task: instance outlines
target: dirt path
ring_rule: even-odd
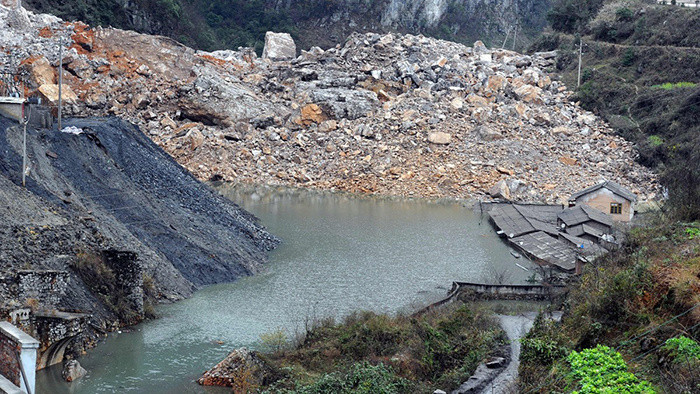
[[[521,346],[520,339],[529,332],[532,327],[538,312],[526,312],[518,315],[497,315],[501,325],[511,342],[511,361],[501,373],[485,388],[481,392],[481,394],[494,394],[517,393],[517,379]],[[558,321],[561,317],[561,312],[555,312],[551,318]]]

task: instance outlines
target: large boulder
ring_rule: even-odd
[[[28,59],[22,64],[21,69],[29,73],[30,84],[32,88],[37,88],[42,85],[47,84],[56,84],[56,71],[45,57],[42,56],[37,58],[33,57]]]
[[[59,84],[44,84],[39,87],[39,91],[45,100],[54,105],[58,105],[59,88]],[[62,103],[66,104],[70,104],[78,102],[78,97],[71,88],[71,87],[65,84],[62,84],[61,94],[62,96]]]
[[[490,188],[488,192],[493,198],[508,200],[512,199],[511,198],[511,193],[509,188],[505,180],[501,180]]]
[[[262,55],[263,59],[269,59],[273,61],[281,61],[290,60],[296,57],[296,45],[290,34],[286,33],[276,33],[268,31],[265,36],[265,42]]]
[[[244,347],[232,351],[227,357],[211,369],[205,372],[197,381],[200,385],[213,386],[247,388],[258,387],[272,383],[277,379],[277,372],[269,364],[264,361],[256,351],[251,351]]]
[[[62,374],[63,378],[68,382],[72,382],[83,377],[87,374],[87,370],[83,368],[77,360],[71,360],[66,362],[63,369]]]

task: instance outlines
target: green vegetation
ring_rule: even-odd
[[[439,387],[446,390],[453,389],[470,377],[478,364],[505,343],[504,334],[486,311],[471,309],[464,305],[452,305],[427,312],[420,316],[407,316],[401,315],[394,317],[367,312],[354,313],[344,319],[342,323],[335,323],[331,318],[315,322],[301,338],[293,349],[284,349],[269,355],[270,361],[283,370],[287,371],[288,376],[269,388],[270,392],[305,393],[396,393],[427,392]]]
[[[576,0],[554,0],[551,8],[547,15],[547,19],[551,25],[555,30],[570,33],[579,32],[584,29],[586,24],[597,12],[603,4],[603,0],[580,1]]]
[[[374,365],[366,361],[352,364],[348,371],[343,372],[339,371],[322,375],[318,380],[311,384],[293,389],[276,389],[273,391],[266,391],[284,394],[324,394],[328,393],[349,394],[396,394],[409,392],[411,385],[407,380],[397,376],[392,368],[381,363]]]
[[[700,233],[700,225],[659,220],[645,228],[632,229],[623,247],[593,264],[587,265],[581,278],[572,285],[565,304],[567,312],[560,323],[548,322],[538,319],[531,330],[522,341],[522,362],[520,368],[520,387],[522,391],[555,392],[649,392],[652,388],[664,392],[697,392],[700,382],[700,363],[688,360],[697,360],[700,314],[700,238],[690,238],[689,233]],[[621,387],[604,389],[602,385],[613,385],[623,383],[629,385],[625,391]],[[616,352],[603,348],[598,345],[614,348]],[[580,369],[587,364],[593,369]],[[650,383],[634,378],[632,374]]]
[[[700,88],[696,70],[700,69],[700,29],[688,29],[687,26],[700,26],[700,14],[694,10],[650,4],[641,0],[622,0],[587,2],[558,0],[553,3],[550,19],[554,32],[544,34],[530,50],[539,51],[557,49],[559,54],[554,72],[570,87],[576,86],[579,38],[566,33],[582,34],[584,45],[582,84],[576,93],[576,98],[584,108],[600,115],[625,139],[636,142],[639,154],[638,162],[659,172],[661,182],[669,190],[669,200],[665,207],[673,218],[692,221],[700,219]],[[571,9],[579,10],[566,15],[559,11]],[[574,16],[575,20],[565,19]]]
[[[658,85],[652,85],[652,88],[658,88],[666,90],[670,90],[678,88],[693,88],[697,86],[697,84],[692,82],[678,82],[674,83],[668,82]]]
[[[673,362],[681,363],[685,361],[695,363],[700,362],[700,344],[692,339],[685,336],[681,336],[676,338],[669,338],[661,349],[668,352],[670,357],[675,361]]]
[[[656,393],[647,381],[641,381],[633,374],[627,371],[627,366],[620,354],[606,346],[599,345],[594,348],[584,350],[580,352],[572,351],[567,358],[571,368],[570,377],[577,382],[580,389],[573,391],[573,394],[614,393],[647,394]]]

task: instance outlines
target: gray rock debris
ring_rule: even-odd
[[[290,34],[286,33],[276,33],[268,31],[265,36],[265,42],[262,55],[263,59],[269,59],[273,61],[281,61],[290,60],[296,57],[296,46]]]

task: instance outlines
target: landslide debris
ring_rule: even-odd
[[[21,188],[22,133],[16,122],[0,117],[0,220],[0,310],[19,307],[11,291],[13,274],[22,269],[68,271],[70,279],[66,295],[56,307],[92,313],[97,327],[110,328],[116,316],[97,294],[76,267],[86,256],[110,249],[136,252],[146,282],[150,282],[153,297],[165,300],[176,300],[190,295],[193,290],[204,285],[229,281],[258,272],[266,260],[266,254],[280,242],[257,223],[257,219],[197,180],[130,123],[116,118],[93,118],[66,120],[63,124],[74,132],[29,129],[27,135],[27,153],[31,165],[26,188]]]
[[[58,37],[63,35],[69,59],[65,67],[66,82],[79,98],[67,111],[77,116],[115,114],[136,123],[151,138],[198,178],[298,186],[356,192],[424,197],[487,198],[487,191],[502,180],[512,200],[562,203],[572,193],[606,178],[625,186],[645,200],[656,196],[654,175],[634,162],[635,154],[632,144],[614,135],[606,123],[569,100],[571,93],[541,70],[552,63],[553,54],[546,53],[527,56],[507,50],[487,48],[479,41],[473,47],[420,36],[389,34],[354,34],[342,45],[326,50],[315,47],[289,62],[258,59],[252,50],[197,52],[170,39],[114,29],[92,28],[78,22],[67,23],[55,18],[29,13],[30,27],[10,33],[32,43],[31,52],[0,36],[6,55],[0,58],[5,65],[20,58],[34,76],[35,64],[41,57],[56,66]],[[33,88],[39,88],[39,78],[33,78]]]

